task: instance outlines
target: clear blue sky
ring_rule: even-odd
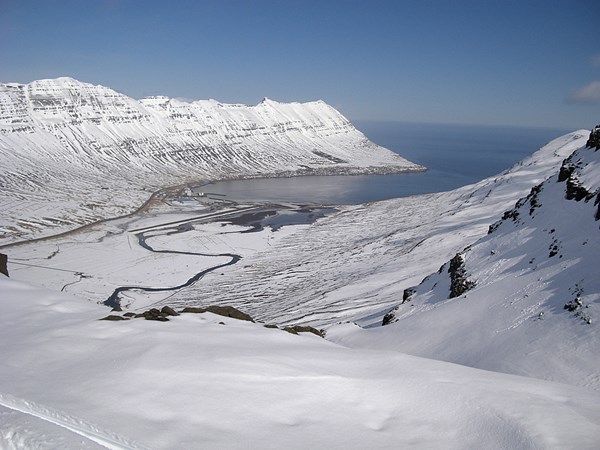
[[[223,102],[255,104],[265,96],[280,101],[304,101],[322,99],[337,108],[349,119],[588,128],[600,122],[600,4],[598,0],[397,1],[259,0],[235,1],[222,0],[170,1],[138,0],[0,0],[0,82],[24,82],[67,75],[84,81],[107,86],[135,98],[159,94],[191,100],[213,98]]]

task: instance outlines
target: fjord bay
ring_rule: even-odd
[[[243,201],[283,201],[328,204],[354,204],[429,193],[446,191],[477,182],[486,177],[502,172],[551,140],[569,131],[551,128],[507,127],[472,125],[434,124],[399,122],[354,121],[356,127],[372,141],[426,167],[426,172],[400,174],[340,176],[309,176],[286,178],[271,178],[228,180],[213,183],[201,188],[207,192],[223,195],[230,200]]]

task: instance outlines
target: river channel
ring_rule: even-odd
[[[219,269],[235,264],[241,260],[242,256],[234,253],[205,253],[168,250],[158,250],[152,247],[148,242],[155,234],[158,228],[162,234],[171,235],[193,231],[193,224],[213,221],[239,225],[247,228],[237,233],[248,233],[261,231],[267,227],[275,231],[285,226],[311,223],[320,218],[335,211],[335,208],[303,205],[284,205],[275,204],[241,208],[238,212],[225,211],[221,214],[217,213],[194,219],[187,220],[183,223],[165,224],[158,224],[146,229],[138,230],[135,234],[138,245],[151,252],[209,257],[223,257],[230,258],[227,262],[213,266],[199,272],[184,282],[176,286],[162,287],[125,286],[117,287],[108,299],[103,304],[115,309],[120,307],[120,295],[128,291],[161,292],[175,291],[191,285],[202,279],[205,275]]]
[[[569,131],[545,128],[496,127],[373,122],[357,122],[358,127],[373,141],[427,167],[427,172],[391,175],[317,176],[222,181],[194,188],[196,193],[201,192],[230,205],[240,202],[255,205],[236,214],[199,220],[225,221],[249,227],[245,232],[258,231],[268,226],[275,230],[282,226],[311,222],[335,210],[324,205],[357,204],[393,198],[451,190],[499,173],[531,154],[549,141]],[[220,257],[228,257],[229,261],[201,271],[178,286],[160,287],[124,286],[117,288],[104,304],[113,307],[119,306],[119,294],[136,290],[150,292],[174,291],[194,284],[208,273],[237,263],[242,256],[231,253],[208,254],[155,249],[148,243],[152,230],[140,230],[135,233],[139,245],[151,252]],[[171,234],[189,232],[194,222],[183,224],[163,224],[162,230]]]

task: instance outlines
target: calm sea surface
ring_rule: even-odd
[[[375,122],[359,121],[354,123],[370,140],[428,168],[428,172],[411,174],[348,176],[315,176],[288,178],[238,180],[218,182],[202,187],[205,192],[223,195],[232,200],[245,201],[304,202],[328,204],[353,204],[419,194],[445,191],[473,183],[501,172],[534,152],[551,140],[573,130],[554,129],[421,124],[390,122]]]

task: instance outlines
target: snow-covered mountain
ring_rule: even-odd
[[[557,138],[527,158],[500,174],[454,191],[401,198],[367,204],[338,207],[340,212],[322,219],[308,227],[300,227],[284,239],[277,239],[265,250],[253,255],[245,255],[243,264],[233,266],[223,274],[207,277],[206,283],[199,283],[169,297],[169,303],[183,306],[195,304],[200,298],[234,305],[261,319],[281,323],[306,323],[320,327],[341,321],[357,321],[362,327],[381,323],[382,315],[401,301],[404,289],[415,285],[466,246],[486,235],[489,225],[500,219],[504,211],[513,207],[516,201],[529,193],[532,188],[559,171],[563,160],[585,144],[590,134],[588,130],[579,130]]]
[[[394,349],[402,352],[494,371],[530,376],[600,389],[599,362],[600,335],[597,322],[600,318],[600,219],[600,145],[594,139],[600,132],[598,127],[584,146],[573,152],[550,178],[536,186],[498,221],[490,226],[488,235],[461,251],[416,287],[405,290],[402,302],[384,317],[384,327],[361,330],[349,324],[331,330],[329,335],[334,341],[354,346]]]
[[[223,104],[213,100],[186,102],[165,97],[153,97],[138,101],[102,86],[96,86],[69,78],[35,81],[29,84],[0,84],[0,189],[2,193],[0,233],[2,243],[39,235],[61,231],[102,218],[128,213],[148,198],[151,192],[161,187],[193,181],[240,177],[346,173],[379,173],[424,170],[392,152],[372,143],[335,109],[321,101],[285,104],[266,99],[255,106]]]
[[[600,128],[591,133],[581,130],[562,136],[504,173],[454,191],[338,208],[337,212],[310,224],[258,228],[225,220],[232,214],[261,212],[255,206],[227,207],[216,213],[208,206],[164,203],[151,211],[100,223],[82,233],[7,248],[10,279],[0,273],[0,297],[5,308],[0,317],[0,448],[337,448],[596,448],[600,438],[600,364],[597,320],[600,298],[599,265]],[[128,316],[166,303],[175,307],[233,304],[264,323],[253,323],[207,313],[172,315],[167,323]],[[121,321],[100,321],[109,311],[101,302],[119,286],[129,286],[122,299]],[[266,323],[288,324],[302,322],[327,327],[326,340],[305,332],[295,336]],[[35,199],[39,206],[52,195],[52,190]],[[205,275],[194,284],[185,283],[199,273]],[[425,276],[443,264],[441,269],[413,288]]]

